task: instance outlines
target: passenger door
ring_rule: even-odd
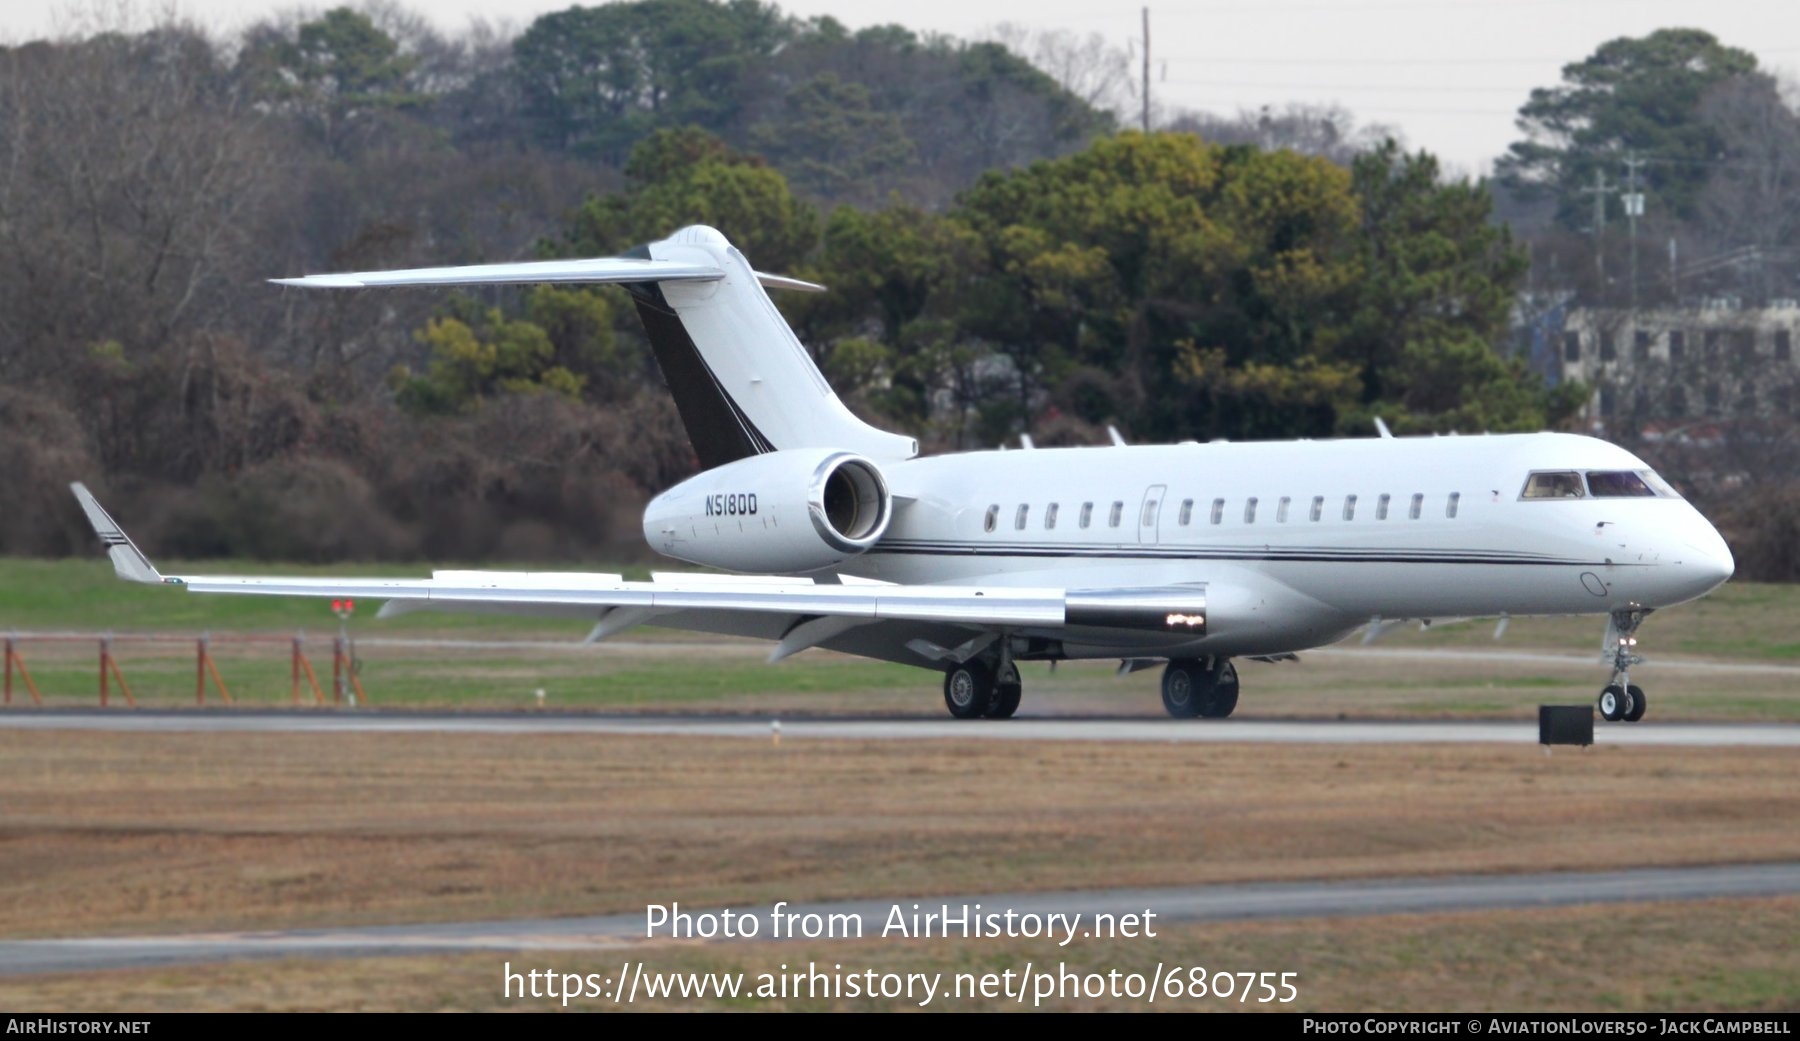
[[[1145,493],[1138,513],[1137,522],[1140,544],[1153,545],[1159,543],[1158,531],[1163,502],[1166,495],[1166,485],[1155,485],[1149,487]]]

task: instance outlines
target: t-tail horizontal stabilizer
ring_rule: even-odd
[[[879,462],[911,458],[919,449],[915,439],[872,427],[853,415],[836,395],[765,291],[769,288],[820,290],[814,283],[759,272],[715,229],[695,225],[617,257],[315,275],[276,280],[279,284],[317,288],[555,284],[624,284],[636,306],[659,366],[703,469],[710,469],[754,455],[797,448],[825,448],[854,452]]]

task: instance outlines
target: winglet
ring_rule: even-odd
[[[164,584],[164,579],[83,484],[75,481],[70,487],[84,511],[97,536],[106,547],[118,577],[130,581],[148,584]]]

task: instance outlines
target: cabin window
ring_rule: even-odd
[[[1123,501],[1115,501],[1111,507],[1109,517],[1109,526],[1117,528],[1120,524],[1122,519]]]
[[[1590,471],[1587,475],[1588,486],[1591,495],[1596,498],[1611,497],[1655,497],[1658,492],[1637,473],[1630,471]]]
[[[1316,522],[1321,521],[1324,501],[1324,496],[1315,496],[1312,501],[1310,512],[1310,520]]]
[[[1244,514],[1244,523],[1251,524],[1255,523],[1258,500],[1256,497],[1251,497],[1246,500]]]
[[[1045,530],[1054,530],[1059,510],[1059,503],[1052,502],[1047,506],[1045,514]]]
[[[987,510],[984,521],[984,531],[990,533],[996,530],[999,505],[990,505]]]
[[[1520,497],[1524,499],[1554,499],[1581,498],[1584,494],[1580,475],[1573,471],[1532,472],[1528,477]]]
[[[1278,523],[1286,523],[1288,518],[1288,513],[1290,502],[1290,497],[1284,496],[1278,501],[1277,520]]]
[[[1140,525],[1147,528],[1155,526],[1157,517],[1158,500],[1153,499],[1146,499],[1141,509]]]
[[[1346,496],[1343,507],[1342,518],[1346,521],[1354,521],[1357,501],[1357,496],[1353,494]]]
[[[1422,493],[1415,493],[1411,498],[1409,513],[1409,518],[1413,520],[1417,520],[1421,518],[1424,497]]]
[[[1446,509],[1446,517],[1453,519],[1457,516],[1460,498],[1460,492],[1452,492],[1448,497]]]
[[[1225,502],[1224,498],[1217,498],[1212,502],[1211,515],[1211,523],[1215,525],[1222,523],[1222,520]]]
[[[1191,523],[1194,500],[1190,499],[1185,499],[1181,504],[1179,512],[1178,521],[1180,526],[1187,526]]]
[[[1015,516],[1015,530],[1024,530],[1027,525],[1029,510],[1028,504],[1020,504],[1017,508]]]
[[[1387,493],[1383,493],[1378,497],[1376,518],[1379,520],[1387,520],[1391,496]]]
[[[1093,509],[1093,502],[1084,502],[1080,510],[1078,524],[1080,528],[1085,529],[1090,527]]]

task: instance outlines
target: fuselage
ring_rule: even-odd
[[[1664,486],[1641,459],[1610,443],[1571,434],[1533,434],[1060,449],[970,453],[917,459],[882,467],[898,501],[892,525],[877,547],[837,569],[844,574],[903,583],[953,582],[1097,589],[1205,584],[1211,619],[1206,637],[1180,645],[1178,653],[1275,654],[1330,642],[1372,619],[1581,614],[1667,607],[1704,595],[1732,575],[1733,560],[1722,538],[1699,512]],[[1110,638],[1084,647],[1078,635],[1064,651],[1068,656],[1115,655],[1131,649]],[[1598,483],[1588,488],[1586,475],[1643,475],[1628,495]],[[1172,636],[1158,635],[1145,649],[1165,653]],[[1532,474],[1558,475],[1527,491]]]

